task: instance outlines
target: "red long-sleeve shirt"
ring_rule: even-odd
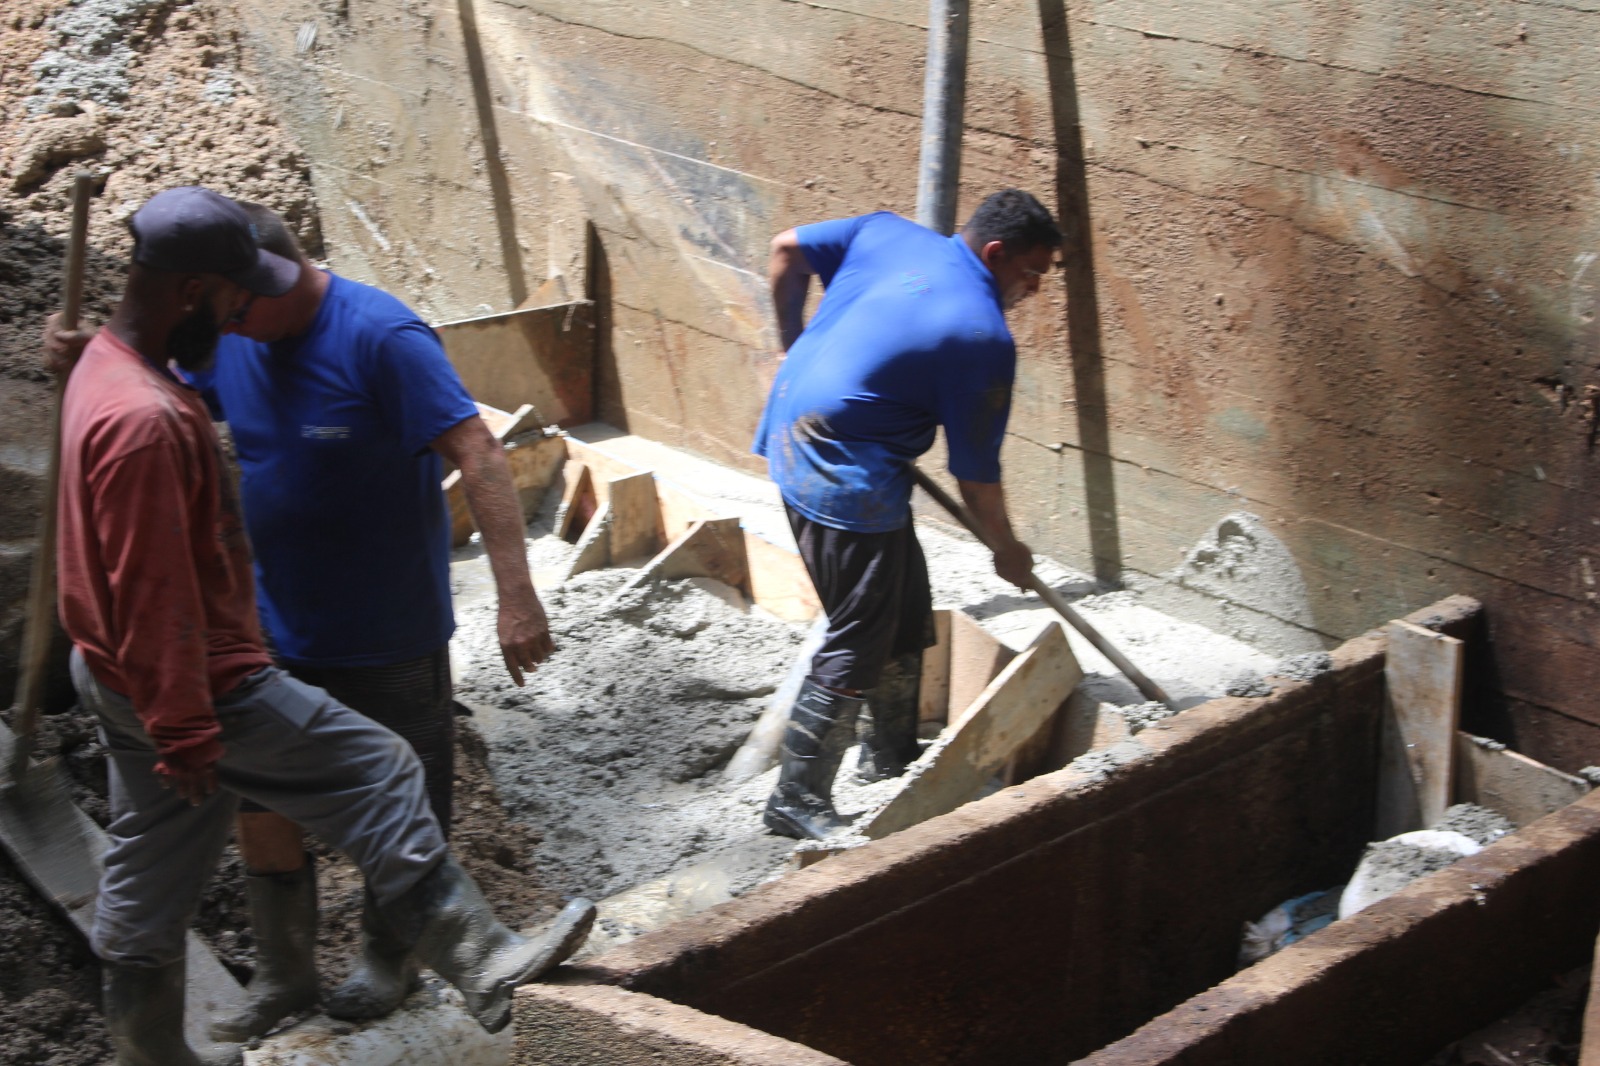
[[[270,663],[259,630],[248,543],[212,421],[198,395],[141,357],[106,328],[88,345],[67,386],[62,409],[58,560],[61,621],[97,680],[130,700],[168,768],[193,768],[216,759],[222,749],[212,701]]]

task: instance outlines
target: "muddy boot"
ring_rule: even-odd
[[[386,1016],[396,1010],[416,985],[419,967],[408,946],[392,930],[369,892],[365,897],[362,919],[362,956],[349,978],[324,999],[324,1011],[331,1017],[346,1020],[367,1020]]]
[[[882,671],[878,685],[865,694],[866,711],[862,716],[859,730],[861,741],[856,777],[867,783],[903,775],[907,766],[918,757],[917,731],[922,655],[920,651],[893,658]]]
[[[512,992],[519,986],[533,981],[568,958],[585,941],[595,916],[594,904],[582,898],[571,901],[541,935],[524,938],[497,921],[477,885],[452,857],[447,857],[401,898],[383,907],[384,915],[402,942],[412,944],[415,956],[461,992],[469,1010],[489,1033],[500,1032],[510,1021]]]
[[[102,961],[104,1017],[115,1052],[115,1066],[242,1066],[242,1052],[237,1046],[209,1047],[203,1057],[188,1045],[184,1036],[185,964],[184,960],[157,967],[138,966]]]
[[[845,824],[839,817],[832,804],[832,784],[842,758],[854,735],[854,721],[863,700],[826,689],[808,679],[803,684],[792,709],[780,753],[780,777],[763,813],[763,824],[773,833],[798,839],[821,839]]]
[[[247,874],[245,879],[249,916],[257,947],[257,969],[246,987],[247,1001],[237,1012],[214,1019],[211,1026],[212,1037],[220,1041],[238,1042],[264,1035],[286,1016],[317,1004],[319,996],[314,954],[317,922],[317,897],[314,865],[309,857],[299,870],[273,874]]]

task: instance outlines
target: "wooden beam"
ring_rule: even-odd
[[[568,427],[583,424],[593,418],[593,388],[595,349],[594,308],[586,301],[575,301],[563,305],[523,310],[441,324],[435,328],[447,354],[471,395],[505,408],[529,402],[553,423]]]
[[[954,809],[973,799],[1012,755],[1067,698],[1083,677],[1061,625],[1052,621],[1027,650],[1013,660],[908,772],[909,781],[899,794],[858,829],[868,839],[878,839]]]
[[[569,542],[575,542],[592,517],[598,506],[593,478],[587,465],[580,460],[568,458],[565,463],[562,474],[563,492],[560,504],[554,520],[554,531],[557,536]]]
[[[961,611],[951,611],[949,615],[950,638],[947,722],[953,722],[959,718],[1016,654],[987,631],[971,616]]]
[[[1556,770],[1519,753],[1496,746],[1459,730],[1456,735],[1456,760],[1457,772],[1454,796],[1456,802],[1470,802],[1494,810],[1521,828],[1569,804],[1589,792],[1592,787],[1581,778]]]
[[[924,651],[922,672],[920,681],[918,715],[919,735],[923,735],[923,726],[932,727],[929,737],[936,737],[949,720],[951,625],[951,610],[937,609],[933,613],[935,644]]]
[[[742,594],[748,594],[748,567],[744,553],[744,540],[738,518],[698,520],[642,568],[610,598],[613,602],[632,591],[662,580],[695,577],[711,578],[729,586]]]
[[[698,519],[648,566],[658,580],[698,576],[712,578],[748,594],[749,570],[740,520],[736,518]]]
[[[612,480],[609,485],[609,504],[612,516],[610,554],[612,565],[626,565],[655,555],[662,546],[661,522],[654,475],[648,471]]]
[[[611,563],[610,538],[612,519],[609,503],[602,503],[589,522],[578,542],[576,554],[566,574],[567,579],[587,571],[606,567]]]
[[[1385,667],[1387,705],[1380,751],[1376,840],[1434,824],[1452,800],[1453,770],[1462,681],[1463,647],[1461,640],[1398,619],[1387,626],[1388,643]]]
[[[816,617],[821,611],[820,602],[803,563],[797,554],[779,547],[760,537],[747,532],[745,536],[751,596],[755,603],[785,621],[806,622]]]

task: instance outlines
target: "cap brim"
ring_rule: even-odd
[[[257,248],[257,262],[250,268],[227,275],[229,279],[257,296],[274,297],[282,295],[294,286],[298,279],[301,268],[300,263]]]

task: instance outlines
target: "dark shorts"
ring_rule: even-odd
[[[931,590],[925,558],[910,521],[900,530],[884,533],[863,533],[831,528],[811,520],[785,505],[799,550],[829,622],[824,642],[814,658],[811,677],[815,683],[834,689],[867,691],[877,685],[880,673],[889,659],[925,649],[933,643]]]
[[[325,690],[331,697],[394,732],[409,743],[422,763],[430,806],[447,835],[451,826],[454,744],[454,716],[448,647],[420,658],[381,666],[339,667],[284,666],[288,673],[299,681]],[[266,810],[243,800],[240,810],[256,813]]]

